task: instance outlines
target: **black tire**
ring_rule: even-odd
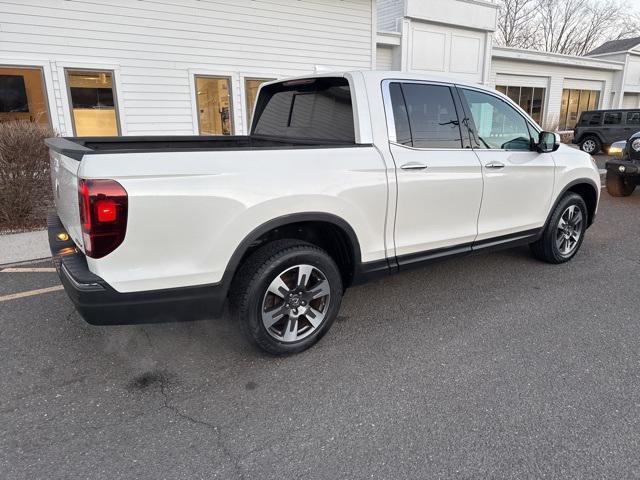
[[[591,155],[594,155],[600,152],[602,148],[602,144],[597,136],[591,135],[587,135],[581,140],[579,145],[581,150]]]
[[[541,236],[538,240],[530,245],[531,250],[535,258],[548,263],[555,264],[564,263],[572,259],[576,254],[580,248],[583,241],[586,229],[588,217],[588,211],[585,202],[581,196],[572,192],[568,192],[562,198],[555,207]],[[561,252],[557,242],[560,220],[563,215],[571,206],[575,206],[581,211],[582,219],[579,230],[580,234],[575,246],[571,251],[566,254]]]
[[[251,254],[240,267],[231,286],[230,305],[232,312],[240,322],[245,333],[252,342],[265,351],[274,355],[284,355],[298,353],[312,346],[329,330],[338,314],[343,293],[341,274],[335,262],[325,251],[316,246],[299,240],[286,239],[271,242],[263,246]],[[314,267],[314,272],[320,271],[328,283],[330,294],[322,322],[306,337],[296,341],[285,342],[277,339],[267,328],[262,319],[263,306],[270,284],[284,272],[298,265],[309,265]],[[300,322],[306,322],[306,316],[302,314]],[[289,316],[285,315],[282,321],[286,322]]]
[[[606,178],[606,187],[609,194],[614,197],[623,197],[631,195],[635,189],[636,184],[631,182],[620,175],[607,171]]]

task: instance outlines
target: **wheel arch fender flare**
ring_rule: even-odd
[[[579,143],[581,143],[588,137],[592,136],[597,138],[601,145],[605,143],[603,138],[601,134],[598,132],[589,130],[581,134],[578,140]]]
[[[355,266],[360,265],[362,261],[360,244],[354,229],[347,221],[336,215],[323,212],[305,212],[301,213],[287,214],[267,221],[255,228],[239,243],[226,266],[222,281],[223,285],[228,289],[239,266],[242,259],[252,244],[261,237],[274,229],[297,223],[306,222],[319,222],[330,223],[344,232],[350,241],[353,254],[353,261]]]
[[[589,216],[587,226],[588,227],[592,224],[595,216],[595,207],[597,204],[599,189],[595,182],[589,178],[578,178],[568,183],[558,194],[549,212],[541,232],[545,231],[556,208],[566,193],[578,185],[586,185],[593,189],[593,193],[596,199],[596,203],[592,212],[588,212]],[[587,199],[585,199],[585,203],[587,203]]]

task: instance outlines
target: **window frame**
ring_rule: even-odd
[[[531,142],[537,143],[538,139],[536,138],[543,130],[532,121],[523,109],[509,98],[484,89],[463,85],[455,85],[462,103],[465,114],[465,121],[471,125],[469,135],[472,139],[476,136],[472,133],[478,130],[472,115],[470,107],[462,91],[460,90],[469,90],[488,95],[504,103],[514,109],[516,114],[522,117],[529,132]],[[533,151],[532,149],[526,150],[519,149],[483,148],[472,140],[472,148],[483,151],[518,152],[529,152]]]
[[[219,135],[206,135],[202,133],[202,131],[198,101],[198,95],[197,80],[198,78],[221,79],[227,80],[228,84],[230,121],[231,131],[228,137],[236,135],[235,114],[235,107],[233,95],[234,95],[233,84],[233,79],[231,75],[204,74],[196,73],[192,73],[192,86],[194,90],[194,96],[195,94],[194,103],[197,126],[197,136],[208,136],[223,137],[228,136],[223,134]]]
[[[383,103],[385,114],[387,129],[387,134],[389,142],[400,147],[414,150],[427,151],[453,151],[468,150],[471,146],[470,133],[461,114],[466,117],[466,113],[455,84],[446,82],[406,79],[394,79],[384,79],[382,85]],[[431,147],[415,147],[411,145],[405,145],[398,143],[395,120],[391,98],[390,86],[392,83],[425,85],[430,86],[441,86],[448,87],[450,91],[458,119],[461,137],[461,145],[459,148]]]
[[[36,70],[40,71],[40,76],[42,84],[43,92],[43,97],[45,102],[48,124],[53,131],[54,127],[51,106],[51,102],[49,96],[49,91],[47,87],[47,84],[45,71],[45,67],[41,65],[33,65],[15,64],[5,63],[3,60],[0,64],[0,70],[4,68],[11,69]]]
[[[110,73],[112,81],[112,89],[114,104],[114,109],[117,131],[115,136],[122,136],[122,131],[120,114],[119,99],[116,84],[116,73],[115,69],[103,68],[63,67],[66,90],[67,99],[73,136],[77,136],[77,132],[75,119],[73,102],[71,94],[71,88],[69,78],[69,73],[95,72],[100,73]]]

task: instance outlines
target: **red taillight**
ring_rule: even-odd
[[[123,241],[126,233],[128,206],[127,192],[119,183],[113,180],[87,180],[81,179],[78,186],[79,194],[79,206],[85,252],[87,256],[94,258],[101,258],[115,250]]]
[[[97,214],[97,218],[98,222],[103,223],[107,223],[117,221],[117,205],[115,201],[111,199],[98,199],[95,206]]]

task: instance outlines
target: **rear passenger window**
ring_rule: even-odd
[[[402,84],[394,84],[390,85],[396,127],[396,131],[398,143],[409,144],[405,141],[407,134],[407,121],[412,146],[418,148],[428,148],[441,149],[462,147],[461,133],[457,114],[450,88],[445,86],[407,83]]]
[[[626,117],[626,123],[629,125],[640,125],[640,112],[627,112]]]
[[[402,145],[412,146],[411,130],[410,129],[408,116],[401,85],[398,83],[393,83],[389,86],[396,133],[396,142]]]
[[[604,125],[616,125],[621,123],[622,116],[622,112],[606,112],[604,115]]]

